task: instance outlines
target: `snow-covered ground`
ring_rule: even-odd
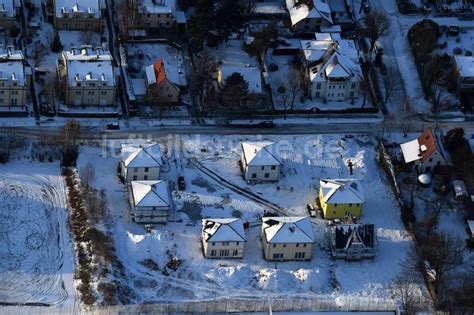
[[[72,280],[74,266],[72,252],[72,248],[66,223],[67,215],[63,185],[58,164],[13,162],[5,165],[0,165],[0,267],[0,303],[22,304],[34,304],[55,305],[61,307],[73,308],[75,301],[75,291]]]
[[[191,137],[153,139],[163,143],[163,152],[167,152],[165,166],[161,174],[162,179],[169,180],[175,206],[171,220],[166,226],[155,226],[150,234],[141,225],[130,222],[128,215],[128,204],[126,187],[120,183],[116,173],[119,156],[117,149],[118,143],[111,144],[112,148],[82,148],[78,163],[80,168],[90,161],[96,168],[95,186],[105,189],[109,202],[109,209],[114,221],[114,237],[119,257],[124,263],[138,298],[137,303],[167,300],[191,300],[209,298],[239,296],[258,297],[304,295],[330,299],[364,298],[389,298],[387,286],[400,270],[399,263],[410,240],[399,219],[399,211],[383,173],[375,163],[375,139],[362,136],[353,137],[333,136],[304,136],[268,137],[268,140],[279,141],[283,149],[285,176],[276,184],[248,185],[241,177],[238,163],[241,140],[258,138],[234,136],[225,137],[195,136]],[[203,172],[197,161],[243,189],[249,189],[264,198],[285,208],[287,213],[297,215],[306,215],[305,205],[314,201],[317,194],[318,179],[324,177],[349,177],[348,171],[344,165],[350,159],[354,164],[354,178],[360,179],[365,190],[366,203],[362,221],[376,224],[379,241],[379,256],[373,261],[351,262],[330,260],[325,249],[324,232],[325,220],[312,219],[317,240],[312,261],[276,263],[263,260],[259,237],[260,233],[259,220],[265,210],[265,206],[240,194]],[[209,260],[203,258],[200,243],[200,217],[220,217],[240,216],[251,224],[247,232],[247,241],[243,260]],[[170,254],[185,260],[176,272],[169,270],[169,277],[161,272]],[[175,192],[177,174],[185,175],[187,187],[185,192]],[[145,259],[151,259],[158,264],[158,269],[154,270],[141,264]]]

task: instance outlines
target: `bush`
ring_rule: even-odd
[[[59,34],[56,30],[52,43],[51,41],[51,47],[52,52],[56,52],[56,53],[60,52],[62,45],[60,39]]]

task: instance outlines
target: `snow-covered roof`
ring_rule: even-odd
[[[320,27],[320,31],[326,33],[339,33],[343,30],[342,29],[340,25],[332,25],[330,26],[322,26]]]
[[[162,180],[146,180],[142,181],[131,181],[131,187],[134,205],[138,207],[167,207],[171,206],[170,197],[168,186],[167,182]]]
[[[139,78],[135,78],[131,79],[131,87],[132,85],[133,94],[136,96],[142,96],[147,94],[145,79]]]
[[[246,238],[243,226],[242,220],[238,218],[220,218],[216,219],[202,219],[202,229],[205,236],[204,240],[207,242],[221,242],[225,241],[234,242],[246,241]]]
[[[226,78],[230,76],[234,73],[240,73],[244,79],[244,80],[248,82],[248,88],[250,93],[262,93],[262,84],[261,75],[260,71],[258,67],[249,67],[229,66],[225,65],[220,67],[222,81],[221,84],[223,84]]]
[[[176,0],[141,0],[141,9],[143,12],[150,13],[164,14],[169,13],[174,15],[176,11]]]
[[[242,142],[241,145],[244,157],[247,165],[252,166],[275,166],[282,165],[283,163],[277,151],[276,143],[272,142]]]
[[[186,77],[183,71],[177,67],[171,64],[163,58],[159,58],[154,64],[145,67],[145,74],[148,85],[156,84],[160,84],[164,80],[168,80],[172,84],[178,86],[186,86],[187,82]]]
[[[454,58],[458,68],[461,76],[465,78],[468,77],[474,77],[474,57],[472,56],[467,56],[455,55]]]
[[[96,82],[102,86],[116,86],[115,73],[111,53],[100,48],[94,49],[90,46],[82,46],[80,49],[74,47],[67,51],[63,51],[62,55],[66,63],[68,83],[69,86],[76,86],[84,82],[88,83]]]
[[[63,17],[64,13],[72,14],[76,13],[87,14],[93,14],[94,18],[101,18],[100,5],[100,0],[83,0],[79,1],[75,0],[55,0],[55,13],[56,17],[61,18]]]
[[[293,26],[305,19],[315,19],[319,18],[328,21],[331,25],[333,22],[331,16],[330,6],[323,0],[304,0],[306,1],[298,0],[286,0],[286,5],[290,16],[291,22]]]
[[[405,163],[410,163],[414,161],[420,160],[420,156],[419,155],[420,151],[420,147],[418,142],[418,138],[413,140],[405,143],[400,144],[401,149],[404,159]]]
[[[469,220],[467,221],[468,225],[468,226],[471,232],[471,235],[474,235],[474,220]]]
[[[267,243],[313,243],[315,239],[310,217],[262,217],[262,227]]]
[[[281,2],[259,2],[255,3],[255,13],[264,15],[269,14],[267,15],[278,14],[284,14],[287,12],[286,11],[282,5]]]
[[[320,186],[322,190],[323,199],[325,203],[330,204],[360,204],[365,202],[364,196],[361,185],[357,180],[349,179],[336,179],[326,180],[322,179],[320,182]]]
[[[300,42],[302,51],[304,56],[307,61],[317,61],[321,59],[326,53],[329,53],[329,50],[334,47],[335,44],[329,34],[329,39],[321,34],[320,39],[314,40],[301,40]]]
[[[328,3],[331,11],[334,12],[347,12],[346,7],[346,0],[329,0]]]
[[[0,12],[4,13],[7,17],[14,17],[15,15],[14,4],[14,0],[0,0]]]
[[[23,54],[21,50],[13,50],[9,48],[7,49],[0,48],[0,81],[7,81],[9,86],[13,82],[17,82],[18,86],[26,86],[26,75],[25,68],[23,62],[24,58]]]
[[[160,148],[158,144],[148,144],[143,146],[135,145],[124,144],[121,146],[122,156],[122,160],[126,167],[160,167],[162,164]]]
[[[350,57],[358,53],[356,52],[351,52],[348,46],[341,46],[338,44],[335,50],[329,52],[332,54],[322,63],[312,67],[309,70],[309,74],[311,82],[325,81],[329,78],[335,78],[356,79],[361,73],[361,69],[359,64]]]

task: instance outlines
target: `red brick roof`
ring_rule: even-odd
[[[166,80],[166,75],[165,71],[163,58],[160,58],[155,62],[153,66],[156,78],[156,85],[158,85],[165,80]]]
[[[436,139],[434,134],[431,128],[425,130],[418,139],[418,141],[420,148],[420,153],[419,155],[422,162],[429,158],[436,150],[437,148]]]

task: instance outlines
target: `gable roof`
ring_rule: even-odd
[[[134,145],[124,144],[121,146],[122,156],[122,161],[126,167],[158,167],[162,166],[160,148],[158,144],[148,144],[143,146],[141,145]]]
[[[139,207],[170,207],[171,205],[169,191],[167,182],[162,180],[146,180],[142,181],[131,181],[131,187],[134,205],[134,206]]]
[[[202,229],[205,236],[205,242],[215,242],[230,241],[234,242],[239,241],[246,241],[246,238],[243,226],[242,220],[238,218],[221,218],[217,219],[202,219]]]
[[[76,0],[55,0],[55,13],[56,17],[61,18],[63,15],[63,13],[82,13],[93,14],[95,18],[100,18],[101,14],[100,9],[100,5],[99,0],[82,0],[80,1]]]
[[[352,245],[356,244],[360,244],[362,247],[370,249],[375,247],[375,228],[373,224],[338,224],[334,226],[335,232],[335,245],[336,249],[349,249]]]
[[[314,234],[310,218],[308,217],[262,217],[262,229],[267,242],[268,243],[312,243],[315,241]]]
[[[159,85],[166,80],[172,84],[176,86],[186,86],[186,79],[184,74],[177,67],[172,65],[161,57],[153,65],[145,66],[145,73],[148,85],[154,84]]]
[[[474,58],[473,56],[469,56],[455,55],[454,58],[456,64],[460,74],[463,77],[474,77]]]
[[[176,12],[176,0],[158,0],[160,1],[152,0],[141,0],[141,3],[140,10],[146,13],[153,13],[164,14],[169,13],[174,15]]]
[[[241,145],[243,154],[247,165],[252,166],[278,166],[283,164],[281,157],[279,156],[274,142],[242,142]]]
[[[15,50],[11,48],[4,49],[0,47],[0,81],[6,81],[8,86],[15,82],[20,86],[26,86],[26,69],[24,65],[24,58],[23,54],[21,50]]]
[[[424,131],[418,138],[402,144],[400,145],[405,162],[408,163],[419,160],[423,162],[431,157],[435,151],[439,151],[442,157],[447,161],[447,156],[441,143],[439,138],[433,132],[431,128]]]
[[[297,24],[301,21],[305,19],[313,19],[320,18],[325,20],[331,24],[333,23],[331,16],[331,11],[329,6],[325,0],[286,0],[286,6],[289,13],[291,22],[293,26]]]
[[[365,202],[364,196],[360,185],[357,180],[349,179],[338,179],[326,180],[322,179],[320,182],[320,186],[322,190],[323,197],[324,203],[335,204],[350,204],[348,203],[360,204]]]

